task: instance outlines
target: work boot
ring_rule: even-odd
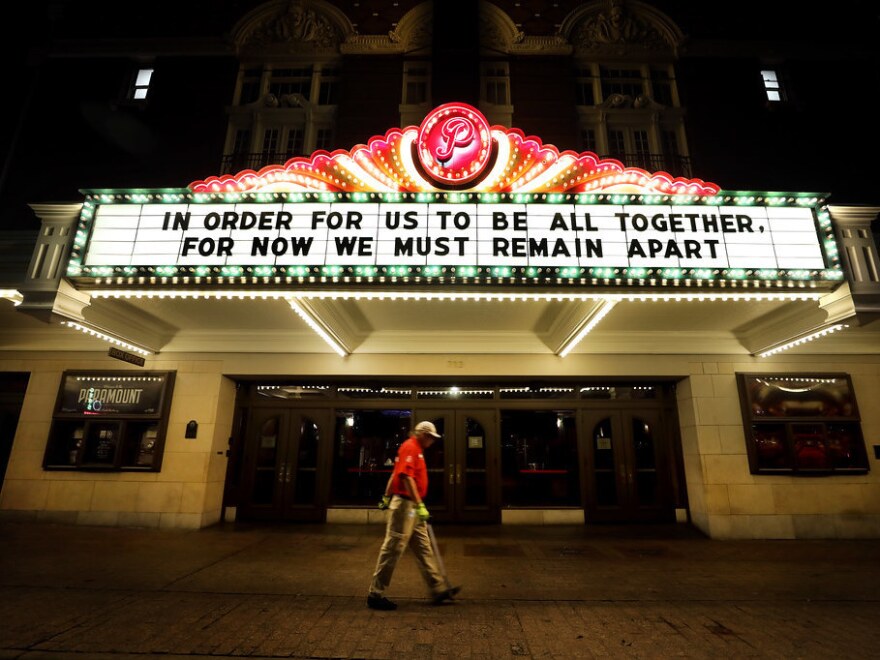
[[[455,586],[434,594],[432,600],[435,605],[438,605],[442,603],[447,600],[453,600],[456,595],[460,592],[462,586]]]
[[[391,601],[383,596],[375,594],[370,594],[367,598],[367,606],[371,609],[388,611],[397,609],[397,604]]]

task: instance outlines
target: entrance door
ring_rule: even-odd
[[[331,430],[328,412],[317,410],[302,411],[278,408],[253,408],[247,428],[240,507],[240,516],[245,519],[319,521],[325,520],[326,504],[326,464]]]
[[[662,432],[659,410],[635,410],[630,411],[584,411],[584,429],[586,436],[585,466],[586,484],[586,505],[588,522],[668,521],[675,518],[670,496],[670,465],[667,439]]]
[[[494,523],[500,521],[500,510],[495,497],[498,466],[497,447],[495,440],[495,412],[479,410],[459,410],[455,411],[426,411],[422,414],[417,414],[414,419],[432,421],[442,436],[425,453],[429,471],[429,493],[426,504],[434,519],[442,521]]]

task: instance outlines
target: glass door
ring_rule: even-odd
[[[434,518],[441,521],[476,522],[491,523],[500,521],[500,510],[495,497],[498,461],[495,437],[495,411],[473,410],[458,410],[454,411],[427,411],[423,414],[416,414],[416,420],[426,419],[433,422],[442,436],[426,452],[425,456],[429,472],[429,493],[425,503]]]
[[[667,449],[668,442],[662,430],[658,410],[643,410],[629,411],[584,411],[584,428],[586,433],[585,474],[587,521],[592,522],[666,521],[675,518],[670,496],[671,465]]]
[[[326,469],[329,423],[329,414],[319,410],[301,411],[275,408],[257,408],[252,410],[243,459],[244,466],[240,515],[244,519],[321,521],[325,518],[326,502]]]

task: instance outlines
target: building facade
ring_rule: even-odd
[[[417,420],[431,419],[445,435],[427,458],[432,473],[429,506],[437,520],[504,524],[691,523],[713,538],[863,537],[880,535],[880,415],[872,404],[880,395],[880,280],[876,233],[880,202],[864,176],[865,145],[844,138],[843,126],[870,125],[867,110],[822,101],[855,81],[877,80],[877,52],[861,45],[874,17],[859,18],[858,4],[825,21],[822,44],[813,39],[810,17],[692,16],[670,2],[449,3],[342,3],[274,0],[231,6],[169,26],[153,7],[136,20],[60,3],[42,21],[41,59],[29,59],[19,122],[10,133],[3,192],[2,342],[3,474],[0,516],[91,524],[197,528],[226,520],[372,522],[397,447]]]

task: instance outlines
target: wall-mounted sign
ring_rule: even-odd
[[[143,367],[145,364],[145,358],[136,354],[130,353],[114,347],[110,347],[108,351],[109,356],[122,361]]]
[[[169,376],[164,373],[155,373],[135,376],[123,375],[96,375],[66,373],[62,385],[58,413],[79,413],[89,415],[155,415],[162,411],[163,396],[169,383]]]

